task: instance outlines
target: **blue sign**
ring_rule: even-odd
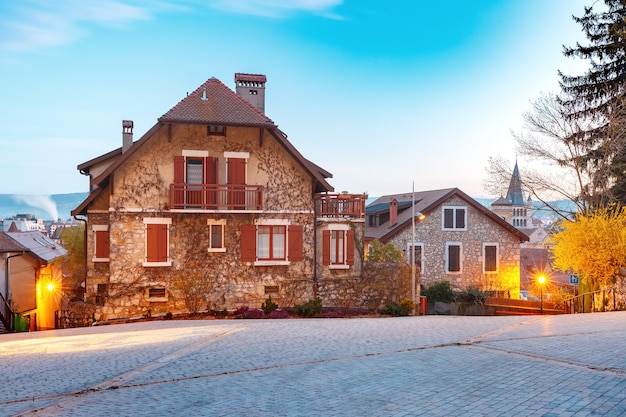
[[[570,274],[569,277],[570,284],[575,284],[575,285],[579,284],[579,278],[578,276],[574,274]]]

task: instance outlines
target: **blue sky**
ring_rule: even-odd
[[[330,181],[337,191],[366,192],[373,196],[410,191],[414,180],[416,190],[456,187],[475,197],[489,196],[483,189],[488,156],[501,156],[514,163],[516,156],[511,131],[521,130],[523,113],[541,93],[558,91],[557,70],[579,75],[587,65],[562,56],[562,46],[586,41],[571,16],[580,16],[591,0],[458,0],[438,1],[310,0],[58,0],[26,0],[0,3],[0,193],[49,194],[88,191],[88,180],[76,170],[76,165],[121,146],[121,120],[134,119],[136,140],[183,97],[214,75],[234,90],[234,72],[267,74],[266,113],[283,130],[303,155],[335,175]]]

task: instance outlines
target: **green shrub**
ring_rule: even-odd
[[[420,294],[427,297],[427,302],[454,302],[456,299],[456,295],[452,289],[448,281],[442,281],[431,284]]]
[[[414,307],[414,304],[412,300],[408,298],[406,298],[399,303],[397,302],[392,302],[388,303],[381,309],[380,313],[382,314],[394,316],[396,317],[401,316],[406,316],[410,315]]]
[[[476,287],[469,287],[465,290],[457,294],[459,301],[470,303],[480,304],[484,304],[486,301],[486,294],[482,291]]]
[[[270,295],[267,300],[262,304],[261,308],[262,310],[266,315],[269,314],[278,308],[278,304],[273,301]]]
[[[312,317],[317,314],[321,313],[322,309],[322,300],[319,298],[315,298],[314,300],[310,300],[302,304],[295,304],[294,309],[296,315],[303,317]]]

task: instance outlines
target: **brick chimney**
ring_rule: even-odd
[[[258,109],[261,113],[265,114],[265,90],[266,76],[261,74],[254,74],[236,73],[235,75],[236,93],[241,97],[245,99]]]
[[[123,134],[123,138],[122,153],[124,153],[132,146],[133,142],[133,126],[134,124],[132,120],[123,120],[122,122]]]
[[[389,205],[390,221],[390,226],[393,226],[397,224],[398,210],[397,201],[395,198],[390,201]]]

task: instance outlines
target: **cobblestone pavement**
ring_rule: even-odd
[[[512,416],[626,416],[626,312],[552,316],[498,317],[460,317],[438,316],[395,318],[252,320],[163,321],[28,333],[0,335],[0,416]]]

